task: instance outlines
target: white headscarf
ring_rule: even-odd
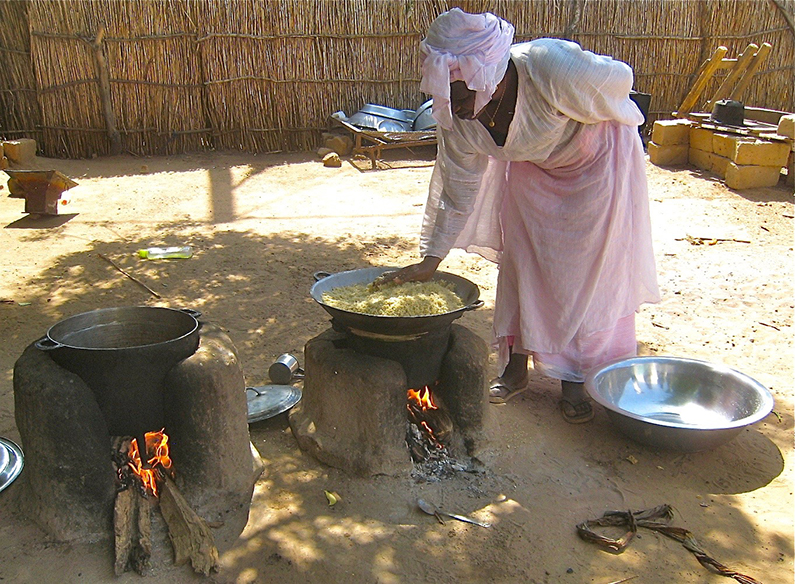
[[[433,116],[442,128],[452,128],[452,112],[450,106],[450,83],[460,80],[465,82],[468,88],[476,92],[475,113],[479,112],[490,100],[497,86],[504,76],[507,67],[514,35],[514,27],[508,22],[490,13],[469,14],[456,7],[439,15],[430,26],[426,37],[420,44],[422,67],[421,91],[433,96]]]

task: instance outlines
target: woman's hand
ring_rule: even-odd
[[[379,286],[391,282],[398,284],[413,281],[425,282],[431,279],[442,260],[440,258],[432,256],[427,256],[419,263],[410,265],[396,271],[387,273],[379,278]]]

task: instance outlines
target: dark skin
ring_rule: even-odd
[[[450,106],[453,114],[460,119],[465,120],[475,119],[481,123],[498,146],[504,146],[515,110],[518,86],[518,75],[514,63],[510,60],[506,72],[496,89],[489,103],[479,112],[474,111],[476,92],[468,88],[464,81],[454,81],[450,87]],[[383,279],[400,283],[411,281],[429,281],[435,272],[443,259],[433,256],[425,256],[421,262],[407,266]],[[512,353],[508,364],[502,376],[503,380],[510,385],[515,386],[521,385],[527,377],[528,355]]]
[[[464,81],[456,81],[450,84],[450,106],[453,114],[461,120],[478,120],[490,134],[497,145],[503,146],[507,137],[509,127],[514,115],[518,88],[518,76],[514,63],[510,60],[504,77],[497,86],[490,102],[479,112],[474,111],[476,92],[468,88]],[[384,277],[384,282],[393,281],[398,284],[410,281],[428,281],[436,271],[442,259],[434,256],[425,256],[420,263],[410,265]]]

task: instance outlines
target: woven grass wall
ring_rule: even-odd
[[[33,137],[44,156],[74,158],[106,155],[117,151],[143,155],[173,154],[211,149],[262,152],[307,150],[317,146],[330,114],[341,109],[351,114],[368,102],[400,108],[417,108],[426,98],[419,94],[418,44],[435,15],[455,5],[472,12],[489,10],[515,23],[517,42],[549,35],[578,41],[584,48],[626,61],[635,69],[636,90],[652,94],[651,119],[668,118],[686,95],[702,62],[721,44],[729,48],[728,57],[735,57],[750,43],[769,42],[774,48],[741,100],[752,106],[795,111],[795,0],[460,0],[147,0],[9,0],[0,3],[0,135],[4,138]],[[723,71],[705,94],[714,93]]]

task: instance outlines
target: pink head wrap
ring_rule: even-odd
[[[433,116],[442,128],[452,128],[452,112],[450,106],[450,83],[460,80],[465,82],[468,88],[476,92],[475,112],[479,112],[490,100],[495,90],[505,73],[510,55],[510,49],[514,36],[514,27],[508,22],[490,13],[476,14],[465,13],[460,8],[454,8],[439,15],[430,26],[426,38],[421,41],[422,77],[420,90],[433,96]]]

